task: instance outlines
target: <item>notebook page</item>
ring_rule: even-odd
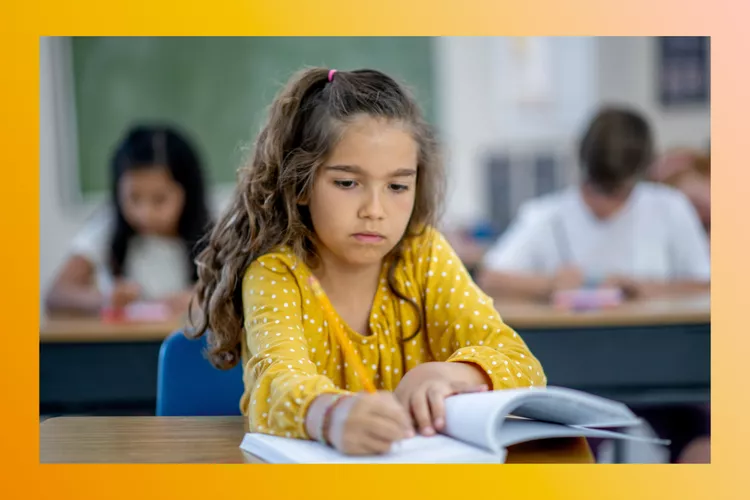
[[[623,427],[640,424],[641,420],[624,404],[575,390],[555,387],[530,390],[519,400],[520,404],[511,411],[512,415],[538,420],[578,426],[593,427]]]
[[[312,441],[286,438],[255,433],[247,433],[240,446],[244,450],[270,463],[295,463],[368,464],[444,463],[495,463],[504,461],[504,454],[494,454],[444,436],[424,437],[419,436],[396,443],[389,454],[369,456],[347,456],[331,448]]]
[[[502,447],[496,440],[496,422],[502,422],[508,414],[532,419],[584,427],[624,427],[640,424],[641,420],[626,406],[620,403],[575,390],[557,387],[525,388],[501,390],[481,393],[460,394],[446,399],[446,427],[445,434],[465,442],[490,450],[498,450]]]
[[[457,395],[446,398],[445,402],[446,418],[446,426],[444,433],[457,439],[491,451],[497,451],[502,449],[495,440],[495,421],[499,418],[504,418],[504,409],[510,406],[523,392],[516,390],[504,390],[480,393],[470,393]]]
[[[510,418],[503,422],[498,433],[498,442],[505,447],[524,442],[542,439],[568,437],[594,437],[608,439],[619,439],[646,442],[660,444],[668,444],[668,441],[616,432],[598,429],[573,427],[559,424]]]

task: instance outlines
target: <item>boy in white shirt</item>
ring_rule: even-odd
[[[477,277],[478,284],[490,294],[547,302],[556,291],[584,287],[608,286],[619,287],[629,299],[708,291],[710,286],[710,262],[708,237],[693,206],[684,194],[668,186],[641,181],[652,161],[653,145],[649,125],[641,116],[627,109],[610,108],[600,111],[588,127],[580,146],[581,184],[529,202],[521,208],[517,219],[494,246],[485,255]],[[710,416],[708,407],[683,406],[646,408],[639,411],[651,424],[660,436],[671,440],[671,461],[709,462],[710,444]]]
[[[668,186],[640,181],[652,160],[652,140],[649,126],[642,117],[625,109],[605,109],[595,117],[583,138],[580,148],[582,179],[580,185],[528,202],[520,210],[517,219],[485,256],[478,277],[479,284],[490,293],[545,301],[555,290],[607,284],[621,288],[630,298],[709,290],[710,266],[708,238],[693,207],[683,194]]]

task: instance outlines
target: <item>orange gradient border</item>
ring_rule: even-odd
[[[2,487],[4,498],[129,499],[136,490],[140,498],[296,498],[315,497],[356,499],[417,498],[617,499],[678,498],[748,498],[739,483],[747,481],[746,451],[748,446],[750,398],[743,371],[750,353],[750,334],[746,325],[750,277],[750,241],[746,203],[750,195],[747,136],[750,43],[744,35],[750,7],[744,2],[683,0],[612,2],[593,0],[502,2],[492,1],[382,0],[357,7],[353,1],[191,0],[25,1],[5,0],[0,8],[0,63],[2,167],[1,210],[3,280],[0,289],[4,356],[0,364]],[[47,35],[270,35],[274,34],[325,35],[446,35],[713,35],[713,115],[712,142],[714,170],[713,273],[713,464],[697,466],[633,465],[553,466],[406,466],[345,468],[330,466],[129,466],[39,465],[38,423],[39,103],[39,37]]]

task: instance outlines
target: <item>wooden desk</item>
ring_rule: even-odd
[[[706,294],[692,297],[629,303],[615,309],[580,313],[559,311],[542,304],[520,304],[496,298],[495,305],[505,322],[518,331],[545,368],[550,384],[576,388],[633,404],[657,402],[707,402],[710,397],[710,298]],[[182,326],[177,322],[170,324],[105,324],[96,319],[74,318],[53,318],[43,323],[40,333],[40,404],[42,413],[90,413],[120,414],[153,412],[155,407],[158,354],[162,339]]]
[[[74,317],[52,317],[44,320],[40,328],[40,343],[47,343],[114,342],[126,342],[161,341],[171,333],[183,327],[185,322],[178,320],[156,323],[105,323],[98,318]]]
[[[260,459],[241,450],[239,445],[246,430],[245,418],[241,417],[61,417],[47,420],[40,425],[40,463],[263,463]],[[593,463],[593,457],[585,439],[556,439],[530,442],[508,448],[507,463]]]
[[[710,296],[701,294],[687,297],[662,299],[647,301],[626,303],[618,307],[599,311],[573,312],[557,310],[546,304],[534,303],[519,303],[500,298],[495,298],[495,306],[506,323],[517,329],[566,328],[580,327],[641,326],[686,325],[710,323]]]
[[[495,306],[506,323],[519,329],[620,326],[650,326],[680,324],[698,324],[710,322],[710,295],[697,295],[688,297],[628,303],[613,309],[585,312],[569,312],[554,309],[546,304],[534,303],[519,303],[500,298],[495,298]],[[184,321],[178,320],[162,323],[104,323],[97,318],[75,317],[51,317],[43,321],[40,330],[40,343],[88,342],[122,342],[161,341],[172,332],[184,327]]]
[[[614,309],[579,313],[555,310],[546,305],[512,303],[498,299],[495,304],[504,321],[518,332],[543,365],[550,385],[559,385],[579,389],[622,401],[631,405],[675,403],[706,403],[710,401],[710,296],[696,295],[689,297],[629,303]]]
[[[106,323],[95,317],[56,316],[45,319],[40,328],[40,412],[44,414],[69,413],[153,413],[155,408],[158,356],[161,343],[167,336],[183,327],[185,321],[177,320],[161,323]]]

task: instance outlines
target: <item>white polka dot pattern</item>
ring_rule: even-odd
[[[503,323],[490,298],[475,285],[448,243],[439,232],[429,228],[424,234],[407,242],[402,257],[404,265],[398,264],[394,275],[399,292],[416,303],[425,316],[419,315],[410,301],[388,299],[393,293],[387,285],[387,265],[383,266],[380,281],[369,317],[370,336],[364,336],[341,321],[352,348],[364,362],[369,376],[379,389],[394,390],[405,373],[421,363],[433,361],[470,362],[483,369],[491,380],[494,389],[546,385],[542,367],[519,336]],[[363,388],[351,365],[342,358],[341,349],[307,283],[311,270],[285,248],[257,259],[248,269],[243,279],[243,308],[245,316],[245,334],[242,345],[245,391],[239,404],[253,430],[307,439],[303,420],[309,405],[321,392],[358,392]],[[422,329],[412,341],[401,342],[416,333],[421,324]]]

